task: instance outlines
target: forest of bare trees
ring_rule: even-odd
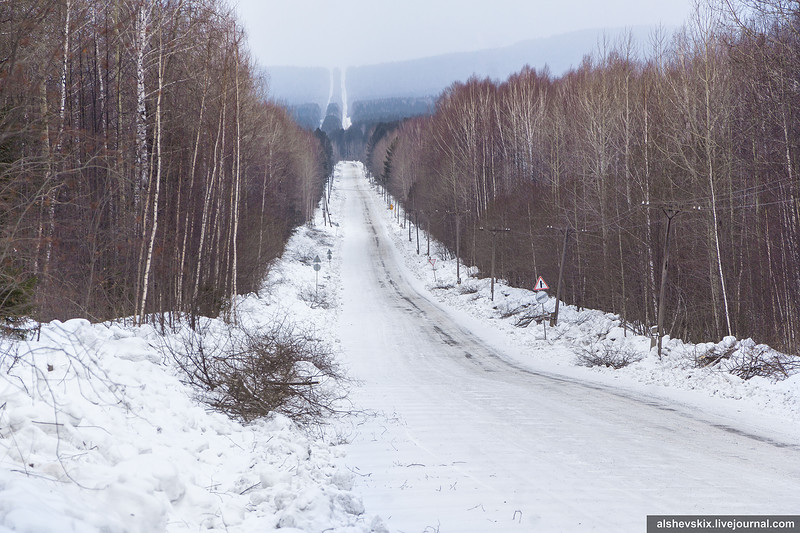
[[[620,314],[626,323],[644,332],[657,321],[663,259],[668,248],[667,280],[663,304],[665,332],[689,340],[715,340],[727,335],[753,338],[794,353],[800,350],[800,181],[797,177],[800,147],[800,86],[800,9],[797,4],[773,0],[749,0],[738,6],[722,0],[698,7],[696,16],[674,35],[657,34],[641,49],[631,40],[603,44],[577,68],[558,78],[527,67],[502,83],[475,78],[451,86],[439,99],[434,116],[408,120],[392,131],[374,135],[368,149],[369,167],[413,219],[430,230],[467,264],[475,264],[488,275],[492,240],[496,238],[498,275],[515,285],[531,287],[540,274],[555,288],[564,243],[566,247],[563,300]],[[670,224],[669,247],[664,246]]]
[[[292,228],[310,219],[330,168],[320,138],[299,128],[282,108],[268,102],[266,82],[257,74],[231,8],[220,0],[16,0],[0,3],[0,308],[13,327],[14,317],[33,316],[41,320],[78,316],[95,320],[134,315],[139,322],[149,313],[161,310],[213,314],[223,311],[233,295],[257,289],[272,259],[279,255]]]

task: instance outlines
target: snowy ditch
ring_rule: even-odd
[[[337,434],[337,426],[301,428],[280,413],[245,424],[209,410],[185,380],[164,347],[179,345],[188,333],[186,329],[163,334],[150,326],[132,327],[120,322],[99,324],[77,319],[43,324],[38,335],[24,342],[0,340],[0,532],[45,533],[49,532],[262,531],[323,531],[352,532],[385,531],[383,520],[366,510],[354,485],[354,474],[346,467],[347,435]],[[665,339],[665,355],[660,360],[650,348],[650,338],[623,331],[618,316],[561,305],[558,326],[546,330],[534,321],[526,327],[515,326],[523,312],[536,306],[533,292],[497,284],[494,303],[489,298],[489,280],[475,277],[462,267],[463,284],[457,284],[455,262],[437,257],[435,278],[427,257],[408,238],[408,230],[394,223],[393,239],[413,276],[441,302],[486,324],[495,341],[511,348],[523,366],[651,395],[752,421],[776,429],[800,422],[800,376],[794,368],[781,380],[757,376],[746,379],[729,372],[738,359],[769,350],[748,340],[727,339],[704,345],[688,345],[676,339]],[[313,330],[314,336],[338,351],[337,322],[340,312],[341,233],[348,228],[325,226],[319,213],[314,225],[298,229],[258,295],[243,296],[235,303],[242,329],[260,328],[284,316]],[[618,369],[605,366],[585,367],[586,357],[604,353],[629,356],[630,364]],[[224,322],[210,319],[204,328],[210,339],[227,331]],[[337,221],[345,192],[334,188],[332,214]],[[323,259],[318,278],[311,265],[316,255]],[[699,357],[716,358],[705,366],[698,365]],[[786,429],[788,437],[797,442],[797,430]],[[549,312],[555,303],[552,297],[544,305]]]

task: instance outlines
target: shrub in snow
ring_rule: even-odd
[[[474,266],[470,266],[468,267],[464,267],[467,276],[471,278],[476,278],[480,277],[480,271],[478,267]]]
[[[329,309],[334,307],[333,300],[332,298],[325,288],[321,287],[318,288],[309,285],[301,287],[298,291],[298,298],[308,304],[311,309]]]
[[[455,284],[453,280],[449,280],[447,281],[443,280],[439,280],[429,286],[433,290],[450,290],[454,288]]]
[[[520,299],[507,299],[499,303],[496,307],[499,313],[502,318],[509,318],[529,309],[533,303],[532,298],[527,301]],[[535,315],[537,310],[540,315],[541,313],[540,306],[535,306],[534,311]]]
[[[695,354],[695,364],[699,367],[717,367],[746,380],[756,377],[762,377],[774,380],[782,380],[800,371],[800,357],[778,352],[766,345],[756,343],[751,339],[738,341],[733,337],[727,337],[721,342],[711,346]]]
[[[469,280],[467,280],[457,287],[458,294],[465,295],[474,294],[478,293],[480,288],[478,284],[473,281]]]
[[[274,412],[284,414],[298,423],[305,424],[320,421],[323,417],[336,413],[336,405],[344,396],[344,378],[326,344],[309,332],[302,331],[287,322],[276,322],[271,326],[250,331],[234,327],[228,332],[217,335],[192,332],[185,335],[182,346],[170,349],[172,357],[183,372],[185,381],[197,389],[201,400],[212,408],[233,418],[247,422],[266,416]]]
[[[314,246],[310,246],[305,248],[295,250],[293,254],[294,255],[294,259],[305,265],[313,265],[314,260],[319,254],[317,250]]]
[[[636,335],[649,337],[651,334],[651,327],[643,322],[639,321],[626,321],[622,320],[622,325],[628,329],[632,334]]]
[[[640,360],[644,357],[634,349],[626,345],[613,342],[601,342],[593,344],[586,348],[580,348],[577,358],[577,364],[581,366],[592,367],[601,366],[616,369],[620,369]]]

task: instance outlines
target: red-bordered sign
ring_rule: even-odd
[[[549,287],[541,276],[539,276],[533,290],[536,291],[549,290]]]

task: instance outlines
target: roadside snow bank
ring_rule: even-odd
[[[291,526],[306,531],[322,530],[333,524],[356,524],[365,509],[349,491],[334,463],[341,449],[305,435],[288,419],[278,415],[244,427],[220,414],[210,413],[191,399],[192,394],[162,360],[157,334],[149,327],[126,329],[116,326],[92,325],[83,320],[44,324],[40,340],[17,344],[3,360],[0,385],[3,467],[0,471],[0,523],[13,531],[36,533],[70,531],[175,531],[204,529],[238,531],[266,530]]]
[[[303,432],[285,416],[276,415],[245,425],[208,410],[194,399],[196,393],[181,382],[181,377],[164,350],[165,343],[180,342],[181,330],[164,337],[151,327],[125,327],[118,324],[93,324],[79,319],[44,324],[37,339],[24,341],[0,340],[0,530],[24,533],[96,532],[223,531],[230,532],[293,531],[380,532],[381,518],[367,516],[360,498],[352,492],[352,474],[340,466],[345,451],[341,442]],[[320,337],[332,341],[338,293],[327,285],[338,262],[331,260],[319,277],[325,305],[320,305],[312,265],[303,260],[330,249],[335,260],[338,243],[336,227],[324,227],[319,216],[315,226],[299,228],[260,294],[239,298],[237,306],[243,327],[256,327],[282,316],[314,327]],[[208,320],[208,331],[225,329],[221,320]]]

